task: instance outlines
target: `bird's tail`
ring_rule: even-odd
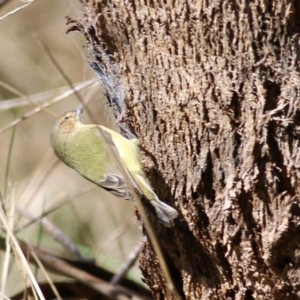
[[[136,173],[132,175],[135,182],[138,186],[141,191],[142,195],[142,199],[145,206],[152,212],[156,215],[160,223],[167,227],[172,227],[175,225],[174,224],[173,220],[178,216],[178,212],[173,208],[165,203],[159,200],[158,196],[154,193],[151,187],[146,178],[142,174]]]
[[[173,220],[178,217],[178,212],[173,208],[165,203],[156,198],[149,202],[155,210],[156,215],[159,220],[160,223],[167,227],[172,227],[175,225],[174,224]]]

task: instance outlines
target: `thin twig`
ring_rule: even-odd
[[[47,219],[45,217],[41,218],[39,217],[35,217],[30,213],[24,209],[17,207],[16,210],[19,213],[23,216],[35,222],[39,222],[42,226],[53,238],[55,240],[61,244],[75,259],[79,259],[79,260],[83,259],[83,258],[75,244],[69,239],[69,237],[64,234],[60,229]]]
[[[5,173],[4,190],[4,198],[6,198],[6,195],[8,187],[9,178],[10,168],[12,153],[13,146],[15,135],[16,129],[15,125],[12,129],[11,134],[11,136],[10,140],[8,153],[7,158],[6,168]]]
[[[72,196],[67,196],[61,197],[56,201],[61,201],[60,203],[48,210],[44,212],[39,216],[36,219],[32,220],[26,224],[21,226],[14,231],[15,235],[16,234],[25,229],[31,225],[35,223],[40,219],[50,214],[55,211],[56,211],[63,206],[74,200],[76,198],[88,192],[95,187],[91,186],[88,186]]]
[[[19,96],[20,97],[25,98],[27,102],[28,102],[34,106],[37,107],[39,107],[39,105],[34,102],[31,98],[15,88],[8,84],[0,80],[0,86],[1,86],[15,94]],[[43,108],[44,111],[48,114],[54,118],[56,118],[56,117],[52,112],[52,111],[46,108]]]
[[[38,167],[35,170],[25,190],[22,194],[20,198],[23,200],[24,206],[25,207],[27,207],[30,203],[46,179],[59,161],[54,155],[52,151],[53,150],[48,150],[44,156]]]
[[[110,281],[111,284],[113,285],[117,285],[125,276],[129,270],[134,264],[136,261],[139,255],[141,248],[141,243],[135,246],[135,247],[129,255],[126,260],[117,271],[116,273]]]
[[[9,16],[14,14],[23,9],[34,2],[36,0],[27,0],[23,2],[28,2],[22,6],[15,9],[4,15],[5,16],[0,17],[0,21],[1,21]]]
[[[34,250],[35,254],[39,259],[44,266],[50,271],[54,272],[60,275],[64,275],[74,279],[95,290],[101,294],[111,299],[118,300],[128,299],[143,300],[150,300],[150,298],[146,296],[124,287],[118,286],[114,286],[99,278],[91,275],[86,272],[79,269],[73,266],[66,261],[57,256],[48,253],[35,247],[31,246]],[[29,250],[27,245],[23,242],[19,241],[21,247],[23,252],[25,253]],[[35,264],[35,260],[30,256],[30,261]]]
[[[24,95],[19,91],[12,87],[6,83],[0,80],[0,86],[1,86],[20,96],[17,98],[15,98],[7,100],[2,100],[0,103],[0,111],[5,110],[11,109],[24,106],[27,105],[32,102],[36,104],[43,102],[58,95],[65,94],[66,92],[70,92],[70,88],[69,86],[65,86],[39,93],[29,95],[29,96]],[[75,89],[76,89],[83,84],[86,84],[91,86],[95,85],[96,81],[92,79],[87,81],[75,84],[74,83]],[[93,89],[91,93],[94,93]],[[55,118],[57,117],[56,115]]]
[[[85,82],[80,85],[73,89],[75,90],[70,90],[58,96],[46,103],[38,107],[37,107],[30,111],[26,113],[22,116],[9,124],[0,129],[0,134],[8,130],[12,127],[16,125],[30,117],[41,111],[45,108],[50,106],[60,101],[70,95],[74,93],[74,91],[76,91],[88,86],[89,84],[90,86],[91,82]]]
[[[75,95],[81,103],[89,115],[92,121],[93,121],[93,118],[91,113],[87,106],[85,104],[83,99],[76,89],[75,90],[74,86],[69,78],[65,73],[61,67],[51,53],[50,50],[46,44],[37,36],[36,37],[36,38],[40,44],[47,54],[51,61],[55,66],[59,72],[68,84],[72,90],[73,90]]]
[[[28,264],[23,252],[22,251],[18,242],[9,226],[3,210],[1,204],[0,206],[0,220],[11,240],[12,244],[15,249],[15,252],[18,256],[22,263],[22,264],[26,270],[26,272],[29,277],[34,288],[38,295],[39,295],[40,299],[45,300],[45,299],[41,290]]]
[[[28,244],[28,247],[30,247],[30,254],[32,255],[36,262],[38,266],[44,275],[52,290],[58,300],[62,300],[62,299],[52,280],[38,257],[35,252],[33,248]]]

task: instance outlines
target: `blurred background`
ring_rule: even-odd
[[[66,256],[69,255],[59,243],[37,223],[25,226],[30,221],[30,217],[37,217],[48,211],[54,210],[46,216],[52,222],[67,236],[74,242],[84,257],[96,259],[97,263],[112,271],[116,270],[139,242],[140,235],[132,203],[112,197],[107,193],[84,179],[57,159],[52,151],[49,141],[49,133],[55,117],[80,105],[79,99],[72,95],[67,97],[63,94],[71,89],[63,77],[51,61],[48,54],[39,43],[37,38],[45,43],[60,66],[74,85],[94,79],[95,83],[80,91],[84,101],[88,101],[88,106],[93,115],[93,119],[98,123],[115,129],[105,102],[100,82],[95,74],[89,68],[89,58],[84,47],[83,39],[79,33],[66,34],[67,29],[65,16],[70,16],[76,19],[80,19],[79,1],[72,2],[57,0],[37,0],[19,11],[7,16],[0,21],[0,81],[0,188],[1,198],[7,210],[14,205],[13,223],[14,229],[18,229],[17,237],[45,249],[50,249]],[[9,296],[24,289],[26,283],[22,278],[18,265],[12,256],[10,263],[5,290],[1,292]],[[14,0],[0,3],[0,18],[26,3]],[[136,264],[130,273],[131,278],[138,280],[142,277]],[[37,113],[33,113],[36,107],[53,101],[57,103]],[[37,271],[36,277],[41,280],[44,276]],[[2,250],[0,256],[0,267],[4,259]],[[85,114],[85,122],[89,123],[91,119]],[[29,97],[34,104],[27,102],[25,95]],[[11,126],[16,119],[18,124]],[[56,97],[62,98],[59,102]]]

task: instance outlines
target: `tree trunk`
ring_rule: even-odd
[[[299,249],[300,234],[299,183],[300,154],[298,150],[300,129],[299,96],[299,62],[300,0],[253,1],[241,0],[197,1],[83,0],[84,18],[70,30],[79,30],[85,35],[93,61],[92,66],[99,74],[107,87],[107,95],[121,123],[126,123],[141,142],[145,168],[154,188],[161,199],[177,209],[180,215],[174,228],[164,228],[151,219],[170,270],[176,288],[184,299],[300,299],[299,276],[300,272]],[[144,278],[155,299],[174,299],[168,289],[157,258],[149,244],[145,242],[140,258],[140,265]]]

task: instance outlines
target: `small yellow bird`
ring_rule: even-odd
[[[161,201],[159,199],[152,189],[145,175],[141,162],[139,149],[137,140],[129,140],[117,133],[103,126],[94,124],[86,125],[82,123],[82,117],[83,109],[80,108],[66,113],[56,120],[52,128],[50,135],[50,139],[52,147],[56,155],[66,164],[87,179],[118,197],[122,197],[128,200],[132,200],[132,196],[124,178],[118,167],[114,157],[111,153],[114,148],[119,156],[129,174],[130,182],[144,204],[150,203],[154,209],[157,217],[162,224],[168,227],[174,226],[173,220],[178,216],[178,212],[173,208]]]

